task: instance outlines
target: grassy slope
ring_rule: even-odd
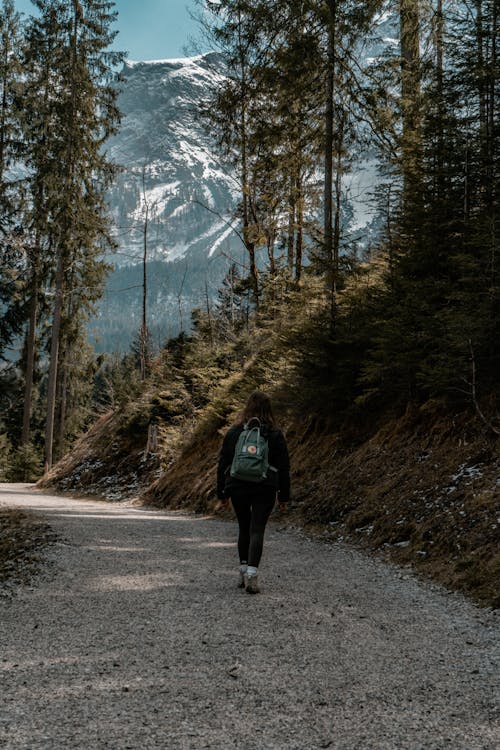
[[[398,418],[387,419],[369,438],[354,440],[352,435],[333,433],[312,418],[304,420],[289,412],[283,421],[291,452],[294,508],[289,518],[330,539],[344,539],[371,550],[379,550],[399,563],[412,565],[424,574],[466,592],[482,604],[500,605],[500,555],[498,547],[500,480],[500,444],[489,437],[470,413],[452,416],[423,407]],[[215,510],[215,468],[222,435],[231,420],[214,408],[205,409],[194,429],[181,438],[186,426],[177,429],[177,446],[171,446],[167,468],[159,473],[157,455],[144,460],[146,433],[136,433],[135,439],[120,434],[118,417],[109,415],[101,419],[68,457],[57,465],[46,484],[61,489],[104,495],[114,499],[142,492],[141,501],[162,507],[187,508],[206,513]]]
[[[295,499],[299,501],[290,518],[322,533],[326,539],[344,539],[366,548],[381,551],[400,564],[412,564],[421,572],[451,587],[461,589],[483,604],[500,606],[500,554],[498,548],[500,477],[500,446],[488,438],[469,414],[452,416],[430,412],[423,408],[386,422],[369,438],[355,445],[344,436],[317,429],[312,419],[306,422],[290,418],[286,430],[292,456],[292,481]],[[214,510],[214,470],[222,433],[214,423],[211,429],[199,429],[187,443],[179,458],[144,495],[144,501],[164,507],[187,507],[200,511]]]
[[[291,344],[293,337],[305,340],[307,335],[290,314],[275,336],[264,330],[253,331],[246,358],[241,355],[241,341],[235,343],[232,367],[222,371],[213,366],[210,351],[195,352],[186,386],[167,375],[139,400],[128,405],[122,412],[103,417],[50,474],[49,483],[59,488],[102,494],[113,499],[139,493],[143,501],[162,507],[184,507],[204,512],[215,510],[215,468],[222,436],[251,390],[259,386],[270,393],[288,439],[292,461],[292,486],[297,505],[290,516],[291,522],[299,522],[331,539],[341,538],[382,553],[402,564],[411,564],[425,574],[471,595],[480,603],[499,605],[500,559],[498,549],[500,477],[500,441],[487,433],[472,413],[453,414],[430,403],[401,415],[384,413],[371,416],[366,408],[342,430],[328,428],[321,416],[326,395],[309,388],[317,402],[299,405],[305,380],[290,354],[300,348]],[[154,414],[161,434],[158,455],[145,455],[148,423]],[[205,378],[203,406],[194,407],[193,395],[202,387],[192,383]]]

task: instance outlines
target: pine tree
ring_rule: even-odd
[[[475,13],[444,14],[442,2],[436,2],[432,42],[421,47],[428,49],[427,55],[419,61],[418,111],[404,130],[398,166],[404,185],[398,209],[393,218],[393,245],[399,249],[390,262],[391,278],[379,301],[380,324],[372,362],[366,369],[369,383],[375,382],[404,399],[438,394],[468,402],[478,409],[479,394],[494,386],[498,366],[499,292],[494,259],[498,242],[498,229],[491,210],[498,196],[498,164],[490,155],[495,152],[496,126],[487,124],[498,120],[496,57],[495,3],[476,3]]]
[[[12,447],[8,435],[0,424],[2,428],[0,431],[0,481],[4,482],[8,481],[11,468],[11,453]]]
[[[2,208],[0,215],[0,245],[2,257],[0,268],[0,359],[4,358],[6,348],[10,346],[21,331],[24,315],[24,302],[22,294],[22,280],[23,276],[22,259],[22,238],[19,224],[23,197],[21,180],[17,177],[13,168],[19,156],[20,147],[19,92],[21,76],[21,68],[19,56],[20,44],[20,16],[15,10],[13,0],[3,0],[0,9],[0,204]]]
[[[19,95],[21,76],[21,64],[19,54],[21,47],[21,29],[20,14],[15,11],[13,0],[3,0],[0,9],[0,203],[2,207],[0,218],[0,232],[4,234],[10,231],[18,220],[21,201],[20,180],[15,177],[11,168],[19,157],[20,146]]]
[[[70,309],[73,317],[83,321],[102,292],[106,267],[100,257],[105,246],[112,246],[105,202],[105,191],[113,174],[113,166],[107,158],[102,144],[117,127],[116,89],[112,84],[113,70],[122,58],[121,54],[106,51],[116,34],[109,29],[115,18],[113,3],[102,0],[73,0],[69,4],[57,0],[35,0],[41,16],[32,19],[28,31],[28,57],[27,103],[33,103],[40,83],[45,94],[39,116],[27,130],[28,161],[33,167],[33,227],[48,245],[52,259],[53,304],[47,393],[46,462],[48,468],[52,464],[60,354],[65,316]],[[64,379],[59,393],[64,394]]]

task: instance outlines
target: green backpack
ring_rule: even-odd
[[[253,418],[245,424],[236,445],[233,459],[230,470],[230,477],[249,482],[261,482],[268,478],[269,465],[268,456],[268,442],[261,432],[260,420]],[[258,422],[257,426],[250,426],[253,422]]]

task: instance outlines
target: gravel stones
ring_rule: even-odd
[[[0,747],[15,750],[105,749],[220,750],[312,750],[319,747],[340,750],[443,750],[494,750],[499,741],[495,710],[498,628],[494,611],[478,609],[463,599],[340,544],[327,545],[271,526],[268,531],[260,573],[262,593],[251,598],[237,588],[236,525],[183,514],[15,491],[0,485],[0,503],[36,509],[66,543],[56,544],[44,553],[51,566],[29,587],[19,588],[13,598],[1,601],[0,656]]]

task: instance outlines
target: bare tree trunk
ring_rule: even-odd
[[[443,84],[444,86],[444,23],[443,0],[437,0],[435,23],[436,72],[437,101],[438,119],[438,140],[437,163],[437,173],[435,183],[438,197],[445,195],[444,154],[445,143],[444,130],[444,124],[443,120],[445,108]]]
[[[394,288],[395,276],[394,272],[395,270],[395,263],[394,265],[395,253],[394,240],[392,228],[391,213],[392,208],[391,195],[392,185],[389,184],[387,190],[386,213],[386,231],[388,255],[389,267],[389,278],[391,287]]]
[[[299,172],[296,178],[296,207],[297,215],[295,245],[295,282],[300,282],[302,273],[303,241],[304,204],[302,179],[299,170]]]
[[[485,60],[484,40],[485,34],[483,19],[483,0],[475,0],[477,12],[476,19],[477,57],[479,94],[479,107],[481,139],[483,149],[488,124],[487,109],[487,92],[484,84],[485,80],[484,72]]]
[[[295,180],[292,174],[290,178],[289,187],[288,210],[288,221],[287,244],[287,263],[290,274],[292,274],[294,266],[294,251],[295,231],[296,211]]]
[[[21,444],[25,445],[30,442],[30,430],[32,409],[35,355],[36,349],[36,337],[38,302],[38,273],[37,266],[38,262],[36,258],[32,274],[28,326],[26,337],[26,355],[25,378],[25,392],[23,412],[23,426],[22,431]],[[38,247],[35,251],[38,259]]]
[[[333,328],[336,314],[336,275],[334,259],[333,206],[333,169],[334,147],[334,101],[336,58],[336,39],[337,5],[336,0],[328,0],[329,18],[326,81],[325,132],[325,157],[324,180],[324,247],[327,270],[328,286],[330,295],[331,323]]]
[[[213,350],[214,346],[214,337],[212,316],[211,309],[210,301],[208,291],[208,284],[206,276],[205,279],[205,296],[207,317],[209,328],[209,332],[210,346]]]
[[[59,460],[64,454],[64,443],[66,426],[67,406],[68,373],[67,366],[67,362],[61,363],[59,368],[58,389],[58,399],[59,423],[57,441],[57,447],[56,460]]]
[[[415,194],[421,160],[421,117],[420,110],[421,88],[420,55],[420,25],[419,0],[399,0],[400,16],[401,64],[401,90],[403,130],[402,139],[402,160],[405,195],[411,191]]]
[[[437,79],[438,87],[439,101],[442,102],[443,86],[444,62],[444,23],[443,0],[437,0],[436,15],[435,27],[436,29],[435,35]]]
[[[1,116],[0,114],[0,182],[3,182],[3,179],[5,167],[5,144],[6,136],[5,132],[6,128],[7,106],[7,74],[5,74],[1,83],[2,87]],[[4,45],[3,66],[6,72],[7,68],[10,51],[10,45],[6,42]],[[3,41],[8,42],[5,36]]]
[[[344,131],[344,123],[342,121],[338,123],[338,135],[336,161],[335,188],[335,211],[334,222],[333,245],[334,284],[334,299],[336,302],[339,271],[340,235],[341,225],[341,201],[342,179],[342,154]]]
[[[142,173],[143,195],[145,207],[145,212],[143,230],[143,273],[142,308],[142,316],[140,338],[140,366],[141,380],[145,381],[147,372],[147,294],[147,245],[148,233],[149,211],[149,205],[146,197],[145,182],[145,166]]]
[[[277,271],[275,255],[274,256],[275,237],[275,233],[274,229],[270,229],[265,231],[266,237],[266,241],[267,253],[269,261],[269,272],[271,277],[275,276]]]
[[[499,31],[499,10],[498,3],[494,3],[492,14],[492,26],[491,55],[489,81],[489,160],[491,173],[489,182],[490,224],[490,245],[491,289],[494,289],[497,283],[496,276],[496,247],[498,239],[498,192],[499,176],[497,172],[497,150],[499,113],[497,111],[497,92],[498,78],[496,74],[499,68],[497,52],[497,47]]]
[[[240,92],[241,103],[240,118],[241,158],[242,207],[243,215],[243,235],[245,246],[249,255],[249,259],[250,275],[255,304],[258,306],[259,298],[259,286],[255,252],[255,242],[251,236],[250,225],[250,198],[249,191],[247,141],[247,109],[246,104],[247,90],[247,66],[243,44],[241,37],[241,21],[238,28],[240,60],[241,87]]]
[[[50,360],[47,391],[47,410],[45,436],[45,472],[51,468],[53,460],[53,452],[55,413],[58,372],[60,337],[63,303],[66,243],[70,234],[71,228],[69,216],[64,216],[62,230],[57,233],[57,260],[55,284],[55,294],[51,338]],[[79,22],[82,10],[79,0],[73,0],[73,19],[70,34],[71,62],[70,69],[71,103],[68,119],[70,126],[67,144],[66,175],[66,195],[70,196],[74,172],[74,130],[77,126],[76,120],[76,101],[77,89],[76,70],[77,66]]]
[[[60,246],[58,250],[57,265],[55,287],[55,295],[51,336],[50,361],[48,378],[47,397],[47,411],[45,435],[45,471],[48,471],[52,465],[56,395],[58,368],[60,334],[62,314],[64,271],[63,250]]]

